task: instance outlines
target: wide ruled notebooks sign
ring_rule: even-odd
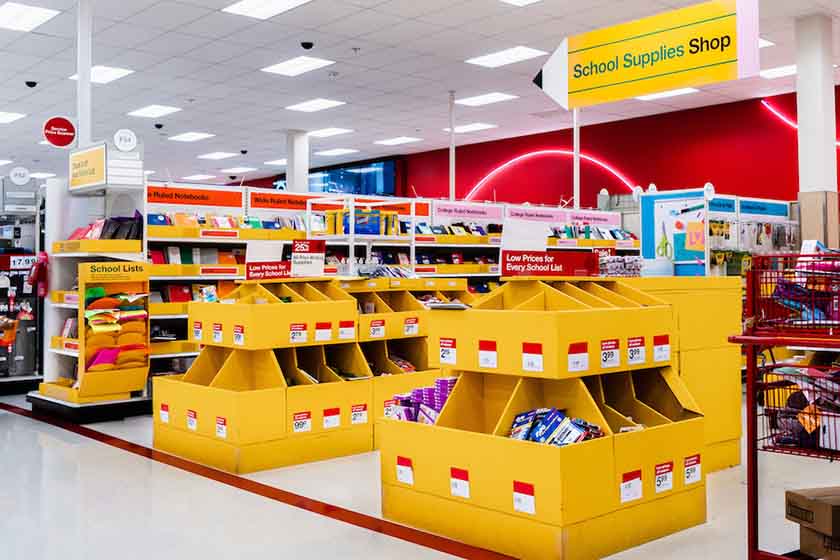
[[[107,154],[107,148],[105,144],[101,144],[92,147],[74,151],[70,154],[69,161],[69,189],[72,191],[76,189],[95,187],[102,186],[107,184],[107,174],[106,170]]]
[[[758,0],[714,0],[565,38],[534,80],[557,103],[568,109],[589,106],[677,89],[704,85],[754,76],[759,72],[758,33]]]

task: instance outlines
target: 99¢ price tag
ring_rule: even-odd
[[[453,338],[441,338],[439,344],[439,355],[441,364],[451,365],[455,365],[457,361],[456,346],[456,340]]]
[[[615,368],[620,366],[620,348],[618,339],[607,340],[601,341],[601,349],[600,362],[601,369]]]
[[[296,433],[310,432],[312,429],[311,415],[311,411],[304,411],[306,412],[295,413],[293,416],[293,432]]]

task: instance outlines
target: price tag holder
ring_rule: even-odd
[[[234,345],[244,346],[245,342],[245,330],[243,325],[235,325],[233,331],[233,335]]]
[[[657,494],[668,491],[673,490],[673,482],[674,462],[669,462],[661,464],[655,466],[655,490]]]
[[[685,458],[684,463],[684,484],[687,486],[698,483],[702,480],[702,471],[701,456],[698,454]]]
[[[530,372],[544,372],[544,361],[542,344],[538,343],[522,343],[522,370]]]
[[[531,515],[536,515],[535,500],[535,494],[534,485],[518,481],[513,481],[513,507],[514,511]]]
[[[441,364],[450,365],[455,365],[457,361],[457,356],[456,339],[452,338],[440,338],[439,342],[440,362]]]
[[[223,327],[221,323],[213,323],[213,342],[217,344],[221,344],[223,339]]]
[[[203,325],[201,321],[195,321],[193,324],[193,338],[198,341],[201,341],[203,337]]]
[[[293,433],[300,433],[311,432],[312,430],[311,411],[306,411],[293,414]]]
[[[196,411],[192,410],[187,410],[187,428],[192,431],[197,431],[197,415]]]
[[[315,334],[315,341],[322,342],[326,342],[332,340],[332,323],[328,322],[322,322],[316,323]]]
[[[383,413],[385,418],[394,418],[394,408],[396,405],[396,401],[392,399],[384,401]]]
[[[452,496],[466,499],[470,499],[470,493],[469,474],[467,470],[453,467],[450,470],[450,488]]]
[[[159,413],[159,418],[161,423],[168,424],[170,421],[169,405],[166,403],[161,403]]]
[[[357,405],[351,405],[351,425],[366,424],[368,423],[368,409],[367,404],[361,404]]]
[[[669,335],[659,335],[654,337],[654,345],[653,356],[654,362],[668,362],[671,358],[670,340]]]
[[[308,339],[307,324],[305,323],[295,323],[290,325],[289,338],[291,344],[300,344],[307,343]]]
[[[628,338],[627,343],[627,361],[628,365],[640,365],[646,362],[645,337],[634,337],[632,338]]]
[[[339,321],[339,339],[344,340],[353,340],[356,338],[355,321]]]
[[[370,330],[369,334],[370,338],[384,338],[385,334],[385,320],[373,320],[370,324]]]
[[[480,368],[489,369],[494,369],[498,368],[498,362],[497,341],[492,341],[480,340],[478,344],[478,360]]]
[[[622,482],[620,486],[620,499],[621,503],[626,503],[639,500],[643,497],[642,476],[642,471],[640,470],[626,473],[622,474]]]
[[[226,418],[222,417],[216,417],[216,436],[222,439],[227,439],[227,422]]]
[[[413,486],[414,484],[414,480],[412,460],[405,457],[398,456],[396,463],[396,478],[401,483]]]
[[[620,367],[620,345],[618,339],[601,340],[600,369],[608,369]]]
[[[332,408],[328,409],[324,409],[323,414],[323,429],[332,429],[340,427],[340,408]]]
[[[583,342],[569,344],[568,355],[568,372],[585,372],[589,370],[589,364],[588,343]]]
[[[410,317],[405,319],[404,324],[404,336],[417,336],[419,333],[419,317]]]

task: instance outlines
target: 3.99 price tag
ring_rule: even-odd
[[[616,368],[620,366],[620,347],[618,339],[602,340],[601,345],[600,365],[601,369]]]
[[[646,363],[646,356],[645,341],[644,337],[634,337],[627,340],[627,359],[628,365],[638,365]]]
[[[383,338],[385,335],[385,320],[373,320],[370,324],[370,329],[369,333],[370,338]]]

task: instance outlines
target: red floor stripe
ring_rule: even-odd
[[[488,560],[511,560],[512,557],[483,549],[350,510],[211,468],[112,436],[63,420],[40,414],[12,405],[0,403],[0,409],[54,426],[133,454],[230,486],[279,502],[372,531],[465,559]]]

